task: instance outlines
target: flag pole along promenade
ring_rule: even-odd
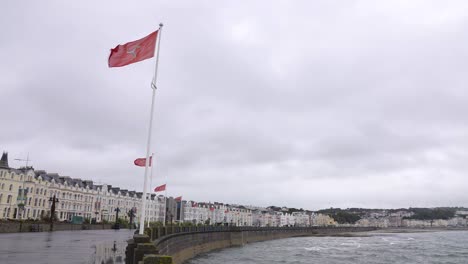
[[[158,65],[159,58],[160,42],[163,24],[159,23],[159,29],[145,37],[141,39],[117,46],[111,50],[108,61],[108,67],[121,67],[154,57],[156,54],[154,73],[151,84],[152,92],[152,97],[149,124],[146,153],[146,157],[144,160],[144,164],[145,168],[144,175],[143,193],[140,214],[141,214],[139,228],[139,234],[143,234],[144,230],[144,225],[146,210],[148,175],[148,167],[151,166],[150,152],[154,107],[155,95],[157,87],[156,83],[157,79]],[[150,162],[145,162],[149,160]]]

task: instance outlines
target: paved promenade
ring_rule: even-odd
[[[26,264],[30,263],[41,264],[96,264],[106,263],[113,264],[124,263],[125,248],[127,244],[126,240],[133,236],[134,230],[87,230],[85,231],[65,231],[30,233],[20,233],[0,234],[0,263],[5,264]]]

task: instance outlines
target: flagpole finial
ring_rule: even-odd
[[[159,26],[162,27],[163,27],[163,23],[160,23]]]

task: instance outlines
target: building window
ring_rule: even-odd
[[[9,191],[12,191],[13,187],[12,183],[9,188]]]
[[[12,196],[10,195],[8,195],[7,200],[8,205],[11,201],[12,200]]]
[[[0,194],[0,205],[2,202],[3,194]]]
[[[32,199],[30,196],[28,203],[28,205],[31,205],[31,201]]]
[[[36,197],[35,199],[34,206],[37,206],[38,199]]]
[[[44,196],[46,196],[47,192],[48,191],[44,190]]]

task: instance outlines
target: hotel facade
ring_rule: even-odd
[[[0,219],[33,220],[49,219],[53,200],[56,200],[55,211],[56,219],[60,221],[73,222],[75,218],[85,219],[98,223],[115,221],[117,212],[120,219],[130,221],[130,212],[134,213],[133,223],[139,223],[140,211],[143,193],[124,189],[106,184],[96,184],[92,181],[62,176],[56,173],[49,173],[43,170],[36,170],[32,167],[12,168],[8,166],[8,153],[3,153],[0,162]],[[197,225],[201,224],[245,226],[269,226],[273,227],[290,226],[298,226],[335,225],[334,221],[330,217],[307,212],[295,212],[291,214],[286,211],[276,211],[266,208],[218,203],[219,202],[209,203],[183,200],[177,201],[171,197],[167,198],[161,195],[149,194],[148,196],[145,222],[183,222]]]
[[[49,217],[53,198],[56,197],[56,216],[59,221],[71,221],[75,216],[98,222],[109,221],[115,221],[117,210],[119,211],[119,219],[130,220],[129,212],[133,211],[135,216],[134,220],[136,224],[139,220],[142,193],[118,188],[107,184],[97,185],[90,181],[73,178],[55,173],[48,173],[42,170],[35,170],[31,167],[24,167],[17,169],[8,167],[8,153],[3,153],[0,163],[0,219],[41,219]],[[148,202],[146,214],[149,222],[163,221],[165,213],[165,201],[164,197],[152,194]]]

